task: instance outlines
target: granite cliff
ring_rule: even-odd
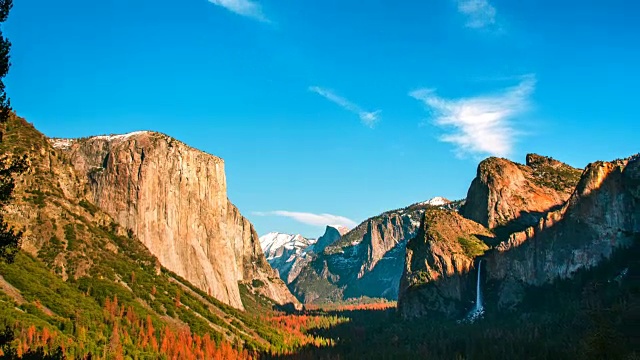
[[[545,213],[563,205],[573,191],[582,171],[550,158],[532,154],[528,154],[526,160],[526,165],[518,164],[502,158],[488,158],[479,164],[476,178],[472,182],[468,192],[465,205],[461,211],[462,215],[489,228],[503,228],[508,231],[515,229],[519,230],[535,224]]]
[[[122,216],[119,220],[93,203],[95,188],[111,186],[102,182],[91,183],[99,171],[108,177],[109,165],[100,170],[91,166],[91,158],[72,153],[75,146],[93,141],[115,141],[110,139],[50,140],[23,119],[13,115],[2,129],[4,134],[0,147],[0,153],[9,158],[27,156],[29,169],[16,177],[14,195],[4,208],[4,217],[11,226],[24,231],[21,247],[12,265],[0,260],[0,319],[18,333],[26,334],[28,329],[48,329],[51,346],[61,345],[68,350],[67,358],[95,357],[96,352],[115,358],[115,350],[107,345],[113,329],[104,326],[112,321],[105,317],[108,306],[118,319],[122,338],[127,339],[129,355],[135,358],[156,358],[164,356],[158,351],[152,354],[141,348],[131,349],[142,341],[159,343],[165,330],[186,332],[245,348],[271,352],[282,350],[282,331],[257,318],[278,308],[276,301],[264,297],[284,296],[294,301],[284,285],[269,268],[257,244],[251,224],[232,205],[222,210],[199,208],[202,212],[217,212],[227,222],[217,226],[234,232],[224,250],[231,260],[223,264],[231,269],[222,268],[213,243],[209,248],[213,257],[209,262],[214,271],[232,271],[231,284],[213,284],[234,291],[233,285],[240,288],[240,298],[246,311],[239,311],[161,264],[159,260],[133,231],[130,224],[142,224],[121,214],[136,214],[134,205],[119,212],[105,206],[113,214]],[[122,184],[124,191],[111,187],[113,200],[122,199],[122,193],[138,191],[135,177]],[[184,267],[197,274],[197,267],[205,265],[197,257]],[[128,159],[113,148],[109,148],[110,159]],[[152,149],[145,147],[145,161],[153,162]],[[152,324],[158,330],[140,331],[142,323]],[[165,223],[157,225],[169,235],[173,230]],[[82,159],[90,176],[82,168],[74,159]],[[141,179],[149,179],[142,164]],[[125,163],[119,165],[119,171],[128,171]],[[131,221],[126,228],[117,221]],[[163,196],[162,190],[158,189],[157,200]],[[120,140],[135,140],[132,135]],[[178,255],[186,253],[178,249],[174,249]],[[157,175],[169,178],[171,173]],[[181,244],[176,237],[172,244]],[[204,224],[207,229],[216,224]],[[176,188],[170,192],[184,191]]]
[[[334,243],[341,237],[351,230],[343,226],[339,226],[327,225],[324,233],[313,246],[313,251],[316,253],[321,253],[330,245]]]
[[[640,210],[638,206],[640,190],[638,156],[612,162],[595,162],[582,171],[547,157],[529,154],[525,166],[505,159],[490,158],[480,163],[477,175],[470,186],[465,204],[460,212],[469,227],[465,229],[458,225],[461,220],[453,221],[454,214],[423,219],[420,232],[409,243],[400,293],[399,308],[404,317],[429,315],[436,316],[459,317],[472,308],[477,278],[477,263],[483,262],[482,284],[490,284],[487,295],[492,301],[486,307],[498,309],[515,308],[523,298],[525,287],[546,285],[557,279],[570,278],[576,271],[596,266],[609,257],[618,249],[631,246],[639,232]],[[469,236],[477,239],[475,250],[461,258],[456,245]],[[447,234],[453,230],[455,235]]]
[[[534,225],[522,231],[512,233],[508,239],[501,241],[486,257],[486,280],[498,282],[497,293],[498,305],[502,308],[515,306],[521,300],[523,287],[532,285],[537,286],[559,279],[570,278],[577,270],[596,266],[603,260],[608,258],[618,249],[623,249],[631,246],[640,232],[640,159],[636,156],[627,159],[610,162],[595,162],[587,166],[572,195],[561,209],[548,213]]]
[[[261,285],[257,290],[264,295],[282,304],[296,301],[267,263],[260,248],[257,235],[253,227],[227,198],[223,160],[190,147],[168,136],[152,132],[136,132],[124,135],[98,136],[81,139],[51,139],[51,144],[68,158],[78,177],[80,188],[88,188],[88,199],[136,237],[156,256],[162,265],[221,301],[238,308],[243,308],[237,282],[254,282]]]

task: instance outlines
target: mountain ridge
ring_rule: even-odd
[[[404,253],[407,240],[414,235],[418,228],[421,214],[428,208],[448,208],[457,209],[462,202],[452,202],[440,196],[426,201],[418,202],[400,209],[390,210],[367,219],[354,228],[338,237],[334,233],[334,239],[322,252],[318,251],[305,264],[299,275],[289,286],[292,292],[304,303],[343,301],[354,298],[366,297],[393,300],[397,299],[404,258]]]

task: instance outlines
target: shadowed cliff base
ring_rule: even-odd
[[[489,246],[496,246],[508,239],[510,235],[519,232],[524,231],[528,228],[537,225],[542,218],[543,220],[548,213],[561,210],[564,206],[564,204],[559,204],[542,211],[521,211],[519,216],[507,222],[506,224],[497,226],[492,230],[496,237],[486,239]]]

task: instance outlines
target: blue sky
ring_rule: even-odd
[[[326,223],[354,224],[381,212],[438,196],[463,199],[480,159],[493,154],[522,162],[529,151],[549,155],[581,168],[593,160],[626,157],[640,150],[639,134],[640,26],[636,20],[640,7],[635,1],[459,0],[399,1],[371,0],[276,1],[272,0],[153,0],[65,1],[17,0],[4,30],[12,42],[12,67],[6,82],[14,109],[50,137],[74,137],[155,129],[225,159],[229,197],[263,234],[272,230],[319,237]]]

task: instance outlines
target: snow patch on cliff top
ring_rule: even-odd
[[[451,202],[451,201],[443,197],[440,197],[438,196],[421,203],[419,204],[423,205],[440,206],[441,206],[445,205]]]
[[[125,140],[131,137],[140,135],[150,133],[150,131],[135,131],[130,133],[115,135],[106,135],[92,136],[88,138],[92,139],[96,139],[109,141],[120,140]],[[80,139],[68,138],[50,138],[49,141],[55,149],[60,149],[65,150],[70,148],[73,144]]]
[[[50,141],[50,142],[54,148],[59,149],[66,149],[70,148],[73,144],[75,140],[75,139],[54,138],[48,140]]]
[[[133,136],[135,136],[145,134],[150,132],[148,131],[136,131],[125,134],[113,135],[102,135],[90,137],[93,139],[97,139],[110,141],[117,140],[125,140]]]

